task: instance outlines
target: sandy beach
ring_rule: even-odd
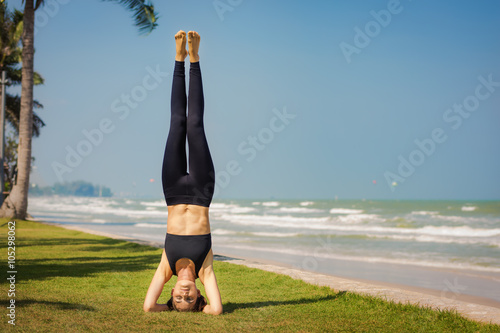
[[[500,324],[500,302],[490,298],[478,296],[472,296],[453,290],[453,284],[450,284],[450,290],[438,290],[413,286],[399,283],[391,283],[361,278],[346,278],[341,276],[308,271],[271,260],[262,258],[236,255],[215,250],[216,260],[223,261],[287,275],[315,285],[328,286],[337,291],[347,291],[372,295],[397,302],[416,304],[437,309],[453,309],[468,318],[483,322]],[[46,224],[61,226],[65,228],[137,243],[162,248],[163,242],[147,240],[84,228],[77,226],[37,221]],[[435,270],[435,274],[441,278],[442,272]],[[461,278],[471,273],[462,272]],[[455,276],[458,272],[450,272]],[[381,271],[384,267],[379,267]]]

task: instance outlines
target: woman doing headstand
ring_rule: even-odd
[[[186,50],[186,33],[181,30],[175,35],[176,51],[171,100],[171,123],[164,156],[162,172],[163,189],[168,209],[167,232],[161,260],[150,285],[144,303],[144,311],[163,311],[167,310],[188,311],[200,311],[216,315],[222,313],[222,303],[213,266],[213,255],[211,247],[211,234],[209,220],[209,208],[214,191],[215,177],[213,164],[205,135],[203,122],[204,100],[198,51],[201,38],[197,32],[189,31],[187,38],[189,48],[190,66],[189,91],[188,99],[186,99],[185,67],[184,62],[188,54]],[[173,275],[177,275],[178,279],[172,291],[170,300],[165,304],[158,304],[157,301],[166,283]],[[209,305],[201,294],[195,283],[197,277],[204,286]],[[188,142],[189,156],[189,173],[187,172],[186,137]],[[189,110],[186,117],[186,105]]]

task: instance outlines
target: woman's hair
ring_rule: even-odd
[[[174,310],[180,312],[201,312],[207,304],[206,300],[204,296],[200,295],[192,307],[185,310],[178,309],[175,304],[175,303],[172,296],[170,299],[167,303],[168,309],[170,311]]]

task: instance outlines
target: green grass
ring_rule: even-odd
[[[500,326],[482,324],[465,319],[455,313],[392,303],[372,297],[362,296],[348,292],[338,292],[326,287],[319,287],[285,276],[223,262],[214,262],[224,307],[224,315],[212,316],[201,313],[143,313],[142,306],[147,289],[159,262],[162,249],[122,241],[28,221],[16,221],[16,331],[31,332],[149,332],[181,331],[238,332],[252,331],[293,332],[500,332]],[[1,315],[0,332],[13,331],[13,327],[7,323],[8,287],[5,276],[7,270],[7,220],[0,220],[1,254],[3,270],[1,284]],[[175,278],[166,285],[160,301],[165,303]]]

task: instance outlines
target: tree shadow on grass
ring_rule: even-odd
[[[22,240],[19,245],[22,248],[29,248],[32,252],[29,256],[34,259],[19,257],[17,262],[18,274],[22,280],[43,280],[54,277],[84,277],[103,272],[135,272],[154,268],[160,263],[161,255],[158,248],[138,244],[123,240],[104,237],[100,239],[80,237],[43,238],[33,238]],[[37,253],[37,250],[44,251],[44,246],[54,246],[54,253],[65,253],[59,257],[47,256]],[[73,257],[64,257],[72,253]],[[7,281],[0,281],[1,285]]]
[[[111,258],[107,257],[89,257],[59,258],[46,258],[50,263],[43,263],[45,259],[29,259],[21,260],[18,266],[18,274],[21,280],[43,280],[54,277],[86,277],[94,274],[106,272],[135,272],[150,269],[159,264],[161,257],[157,254],[148,255],[128,256]],[[62,263],[53,263],[58,261]]]
[[[55,237],[53,238],[23,239],[19,241],[19,246],[27,247],[40,246],[50,246],[67,245],[71,246],[84,245],[90,245],[86,248],[79,248],[78,251],[97,251],[108,250],[112,248],[128,250],[136,252],[144,252],[158,249],[154,247],[118,239],[106,238],[101,239],[72,237]],[[96,246],[101,245],[103,246]]]
[[[32,305],[43,305],[55,308],[59,310],[68,310],[91,311],[98,311],[94,307],[82,304],[73,303],[56,301],[50,301],[31,299],[23,299],[21,300],[16,300],[15,304],[16,308],[20,307],[24,307]]]
[[[214,254],[213,256],[214,260],[219,261],[237,261],[242,260],[237,258],[232,257],[224,256],[225,255]]]
[[[315,303],[325,301],[329,301],[334,300],[341,297],[347,293],[347,291],[340,291],[336,294],[323,297],[319,298],[302,298],[297,300],[279,301],[252,302],[240,303],[234,303],[228,302],[223,305],[225,314],[234,312],[236,310],[250,308],[260,308],[272,306],[287,305],[294,305]]]

